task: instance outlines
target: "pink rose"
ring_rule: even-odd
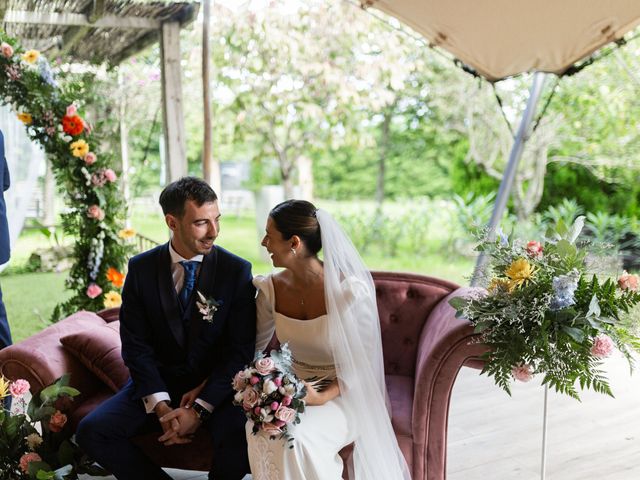
[[[533,377],[532,367],[528,364],[520,364],[513,367],[512,370],[512,374],[515,379],[522,382],[526,382],[530,381]]]
[[[623,273],[620,277],[618,281],[618,285],[622,290],[626,290],[637,291],[638,287],[638,276],[633,274],[629,274],[624,270]]]
[[[611,355],[614,347],[613,340],[612,342],[611,338],[605,335],[599,335],[594,338],[592,347],[591,347],[590,351],[592,355],[598,358],[605,358]]]
[[[88,297],[93,299],[98,297],[102,292],[102,291],[101,287],[94,283],[91,283],[88,287],[86,291],[86,294]]]
[[[250,388],[246,388],[243,392],[243,406],[251,408],[255,406],[258,403],[259,397],[258,393],[254,389]]]
[[[11,384],[9,388],[11,395],[15,398],[21,397],[25,394],[30,390],[30,385],[28,381],[23,379],[18,379]]]
[[[276,425],[273,423],[263,423],[262,426],[262,430],[271,435],[277,435],[281,433],[282,433],[281,428]]]
[[[296,411],[292,409],[285,406],[282,406],[276,411],[275,416],[276,418],[285,422],[286,423],[290,423],[294,421],[296,417],[297,413]]]
[[[252,376],[250,379],[250,384],[253,385],[257,384],[260,380],[257,376]]]
[[[244,371],[240,371],[234,376],[233,383],[233,389],[237,391],[242,391],[246,386],[247,382],[244,373]]]
[[[71,117],[76,115],[77,111],[77,109],[76,105],[72,103],[66,108],[66,116],[67,116]]]
[[[67,421],[67,416],[58,410],[52,415],[49,422],[49,427],[50,431],[55,432],[60,432],[63,428]]]
[[[97,158],[94,152],[88,152],[84,157],[83,159],[86,165],[91,165],[96,162]]]
[[[262,375],[267,375],[275,370],[275,364],[273,360],[269,357],[265,357],[260,359],[255,362],[255,367],[258,373]]]
[[[290,396],[286,396],[282,398],[281,404],[284,406],[289,406],[292,402],[292,397]]]
[[[0,46],[0,50],[5,58],[10,58],[13,56],[14,52],[13,47],[9,44],[5,42],[1,42],[3,43]]]
[[[33,452],[23,454],[19,461],[19,467],[23,473],[28,474],[28,469],[29,463],[34,462],[39,462],[43,460],[37,453]]]
[[[90,218],[96,219],[100,221],[101,221],[105,218],[105,214],[103,210],[97,205],[92,205],[88,208],[87,212],[87,216]]]
[[[541,258],[543,255],[543,251],[544,249],[541,243],[537,241],[529,241],[526,246],[526,250],[529,256],[533,257],[534,258]]]
[[[110,182],[114,182],[117,178],[117,176],[115,172],[111,169],[109,168],[105,170],[104,170],[103,174],[106,179]]]
[[[277,419],[273,421],[273,424],[280,428],[281,428],[286,425],[286,422]]]

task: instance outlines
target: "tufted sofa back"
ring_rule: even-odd
[[[436,305],[444,298],[459,287],[452,283],[440,279],[413,274],[396,272],[372,272],[376,290],[384,355],[385,371],[386,375],[399,375],[413,377],[415,372],[417,349],[425,322]]]

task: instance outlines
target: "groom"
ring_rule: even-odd
[[[152,462],[129,440],[134,436],[155,429],[166,446],[190,442],[189,437],[199,428],[206,428],[210,433],[214,449],[213,468],[208,478],[218,480],[240,480],[249,472],[244,425],[246,420],[242,410],[232,405],[231,377],[253,358],[255,343],[255,290],[253,286],[250,263],[213,244],[220,230],[217,195],[205,181],[191,177],[186,177],[168,185],[159,197],[167,225],[172,233],[170,242],[131,258],[124,287],[120,319],[123,358],[130,371],[131,379],[122,390],[83,419],[78,427],[76,439],[87,454],[120,479],[171,479],[164,471]],[[180,407],[183,394],[195,390],[196,401],[191,405]],[[200,293],[207,299],[204,308],[196,305]],[[202,390],[195,389],[206,380]]]

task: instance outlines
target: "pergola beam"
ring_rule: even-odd
[[[86,15],[87,19],[91,25],[79,27],[71,27],[63,36],[63,43],[59,55],[63,56],[69,53],[73,47],[85,37],[91,30],[97,21],[105,15],[105,0],[93,0],[90,5]]]
[[[52,25],[100,28],[135,29],[152,29],[157,30],[161,28],[161,22],[155,19],[136,17],[121,17],[114,15],[106,15],[98,19],[94,22],[91,22],[87,15],[75,13],[37,12],[18,10],[6,10],[3,21],[7,23]]]

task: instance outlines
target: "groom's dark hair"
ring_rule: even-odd
[[[178,180],[171,183],[164,188],[159,197],[159,202],[165,215],[170,214],[180,218],[184,215],[186,201],[190,200],[195,202],[198,207],[205,203],[217,201],[217,195],[207,182],[201,179],[189,176],[183,177]]]

